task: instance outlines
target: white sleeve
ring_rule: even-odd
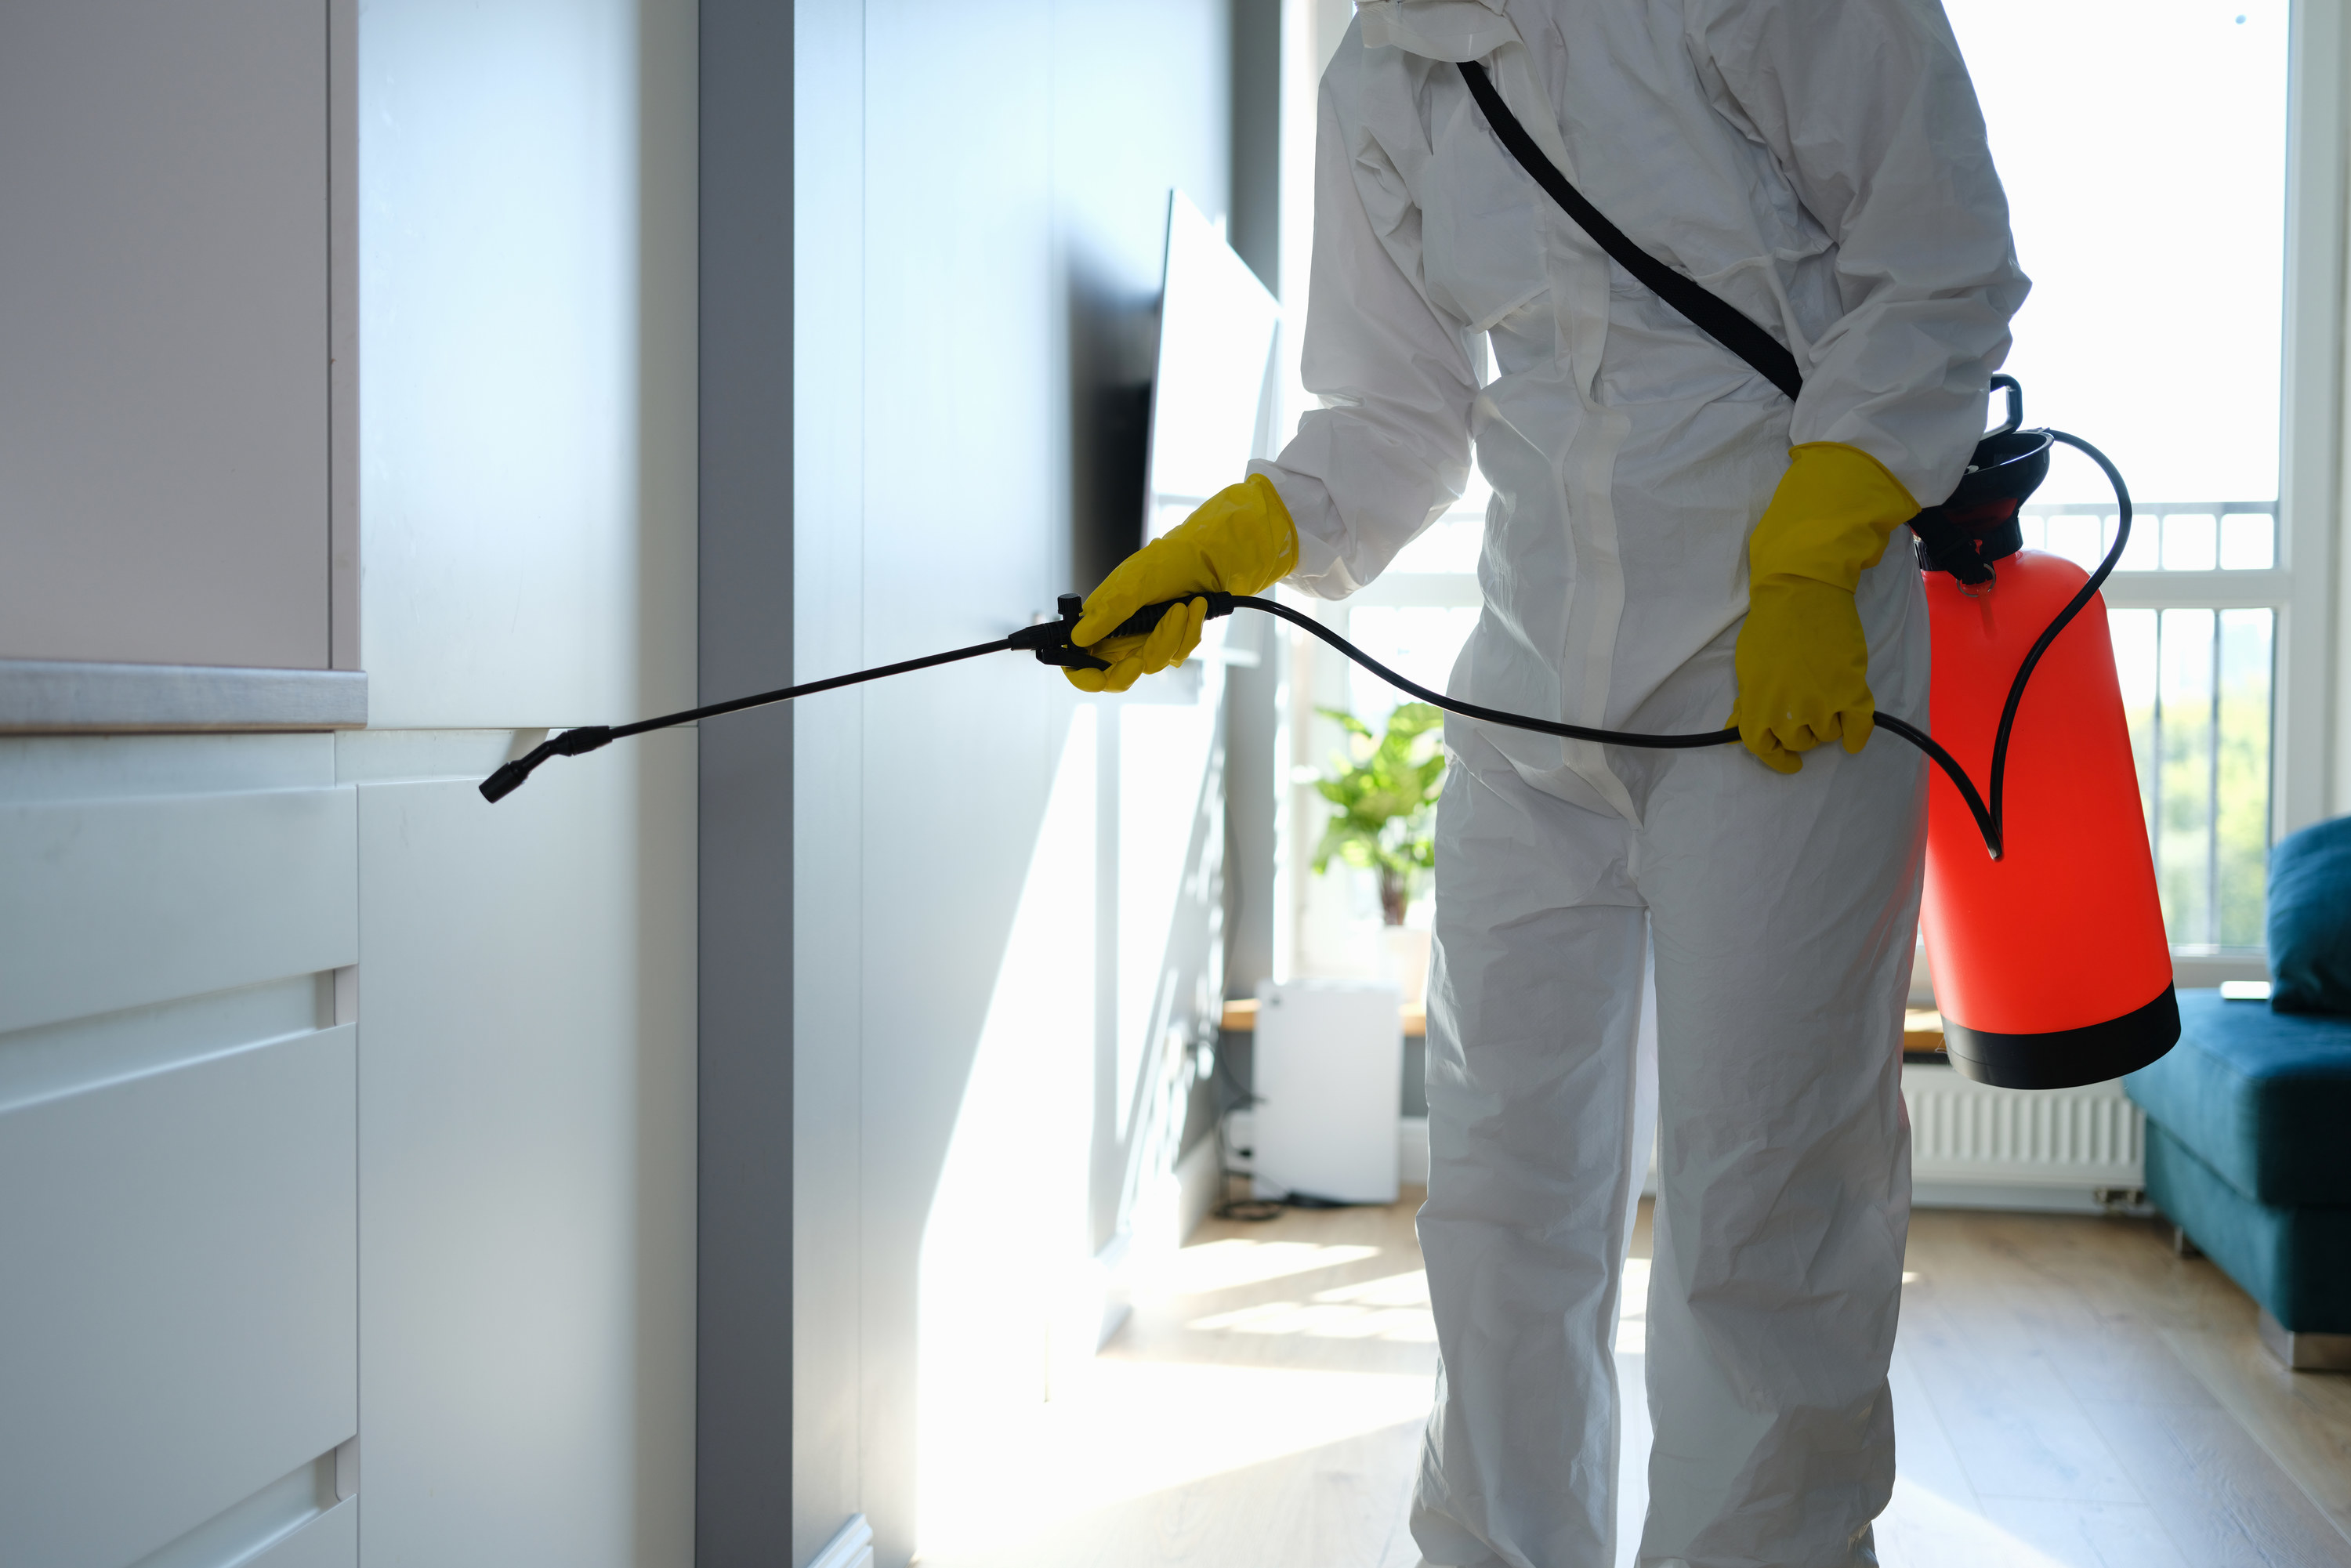
[[[1813,342],[1792,424],[1792,441],[1847,443],[1878,457],[1923,505],[1939,502],[1954,488],[1984,424],[1986,379],[2007,357],[2010,321],[2030,287],[2015,258],[2004,194],[1989,154],[1983,120],[1964,62],[1938,0],[1692,0],[1687,18],[1692,55],[1718,108],[1772,152],[1803,204],[1837,246],[1836,280],[1844,314]]]
[[[1300,567],[1286,581],[1320,598],[1341,598],[1373,580],[1404,546],[1461,495],[1468,477],[1469,407],[1479,389],[1466,327],[1430,303],[1421,276],[1421,217],[1393,162],[1366,129],[1354,103],[1366,78],[1358,23],[1323,79],[1319,99],[1313,249],[1301,368],[1303,382],[1323,403],[1302,417],[1296,435],[1274,462],[1250,465],[1274,483],[1300,531]]]

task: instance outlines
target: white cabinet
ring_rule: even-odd
[[[334,1561],[330,1455],[358,1429],[356,1030],[337,1015],[335,976],[358,959],[356,791],[334,785],[329,736],[13,738],[0,741],[0,1560],[63,1568],[121,1568],[176,1542],[195,1552],[157,1562],[229,1562],[299,1525],[311,1561]]]
[[[0,10],[0,658],[326,669],[331,661],[329,0],[30,0]]]

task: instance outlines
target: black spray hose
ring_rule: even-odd
[[[486,800],[495,803],[521,786],[538,767],[553,756],[578,756],[632,736],[763,706],[1012,649],[1016,644],[1010,637],[981,644],[802,685],[778,689],[617,727],[592,726],[568,730],[545,741],[525,756],[502,765],[477,787]]]
[[[1738,728],[1667,735],[1609,730],[1517,716],[1459,701],[1425,688],[1380,664],[1346,640],[1306,614],[1275,601],[1238,597],[1232,604],[1265,611],[1301,627],[1395,686],[1447,712],[1468,717],[1567,738],[1644,748],[1691,749],[1736,743],[1741,735]],[[1988,850],[1995,861],[2002,856],[1999,826],[1960,764],[1927,733],[1892,716],[1879,714],[1875,722],[1917,747],[1950,778],[1969,805],[1985,836]],[[1209,617],[1224,612],[1217,609],[1212,594]]]
[[[2117,535],[2115,543],[2085,584],[2052,621],[2028,652],[2011,685],[1995,737],[1990,779],[1990,812],[1977,811],[1979,825],[1984,828],[1995,860],[2001,857],[2005,766],[2014,724],[2028,680],[2056,637],[2087,605],[2116,567],[2127,543],[2132,524],[2132,506],[2126,483],[2117,469],[2104,454],[2081,438],[2052,429],[2047,432],[2052,440],[2074,447],[2092,459],[2108,477],[2118,500]]]
[[[995,642],[715,704],[615,727],[598,726],[569,730],[498,768],[478,787],[485,799],[495,803],[517,788],[550,756],[578,756],[627,737],[999,652],[1030,651],[1040,663],[1069,668],[1105,669],[1109,665],[1070,640],[1083,610],[1080,597],[1066,594],[1059,600],[1060,619],[1026,627]],[[1966,802],[1994,861],[2004,854],[2004,774],[2013,727],[2030,676],[2056,637],[2093,599],[2118,562],[2129,538],[2133,512],[2125,480],[2103,453],[2077,437],[2051,429],[2049,438],[2084,452],[2103,470],[2115,489],[2119,507],[2116,539],[2099,566],[2038,637],[2012,679],[1997,730],[1991,768],[1989,806],[1956,758],[1923,730],[1894,716],[1878,714],[1875,722],[1919,749],[1945,773]],[[1313,617],[1271,599],[1208,592],[1145,606],[1107,635],[1139,636],[1153,629],[1169,610],[1197,598],[1207,601],[1206,619],[1222,618],[1243,607],[1276,616],[1308,632],[1398,689],[1444,711],[1471,719],[1581,741],[1650,749],[1692,749],[1735,743],[1738,728],[1670,735],[1626,732],[1536,718],[1468,703],[1428,689],[1391,670]]]

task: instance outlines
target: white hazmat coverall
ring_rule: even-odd
[[[1733,648],[1747,606],[1746,540],[1800,442],[1849,443],[1878,460],[1922,502],[1949,494],[1985,422],[1988,385],[2025,291],[1970,81],[1936,0],[1366,0],[1322,81],[1305,381],[1322,400],[1267,475],[1299,528],[1298,588],[1335,599],[1368,581],[1463,488],[1470,445],[1494,490],[1479,569],[1485,610],[1451,677],[1452,693],[1489,706],[1617,729],[1719,729],[1733,705]],[[1864,1564],[1895,1474],[1888,1388],[1910,1186],[1897,1053],[1920,886],[1924,759],[1884,735],[1856,756],[1822,746],[1783,778],[1736,746],[1674,752],[1599,747],[1455,719],[1438,827],[1428,1064],[1432,1173],[1419,1220],[1443,1364],[1412,1521],[1429,1564],[1594,1568],[1613,1563],[1618,1396],[1611,1349],[1629,1204],[1648,1150],[1628,1147],[1645,950],[1654,944],[1662,1173],[1645,1351],[1655,1438],[1642,1564]],[[1482,60],[1517,118],[1592,203],[1641,246],[1724,297],[1792,347],[1806,383],[1795,403],[1608,260],[1491,135],[1451,61]],[[1856,591],[1877,707],[1926,722],[1928,633],[1917,570],[1901,534]]]

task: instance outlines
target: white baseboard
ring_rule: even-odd
[[[864,1515],[859,1514],[852,1517],[830,1542],[807,1564],[807,1568],[874,1568],[873,1533]]]

